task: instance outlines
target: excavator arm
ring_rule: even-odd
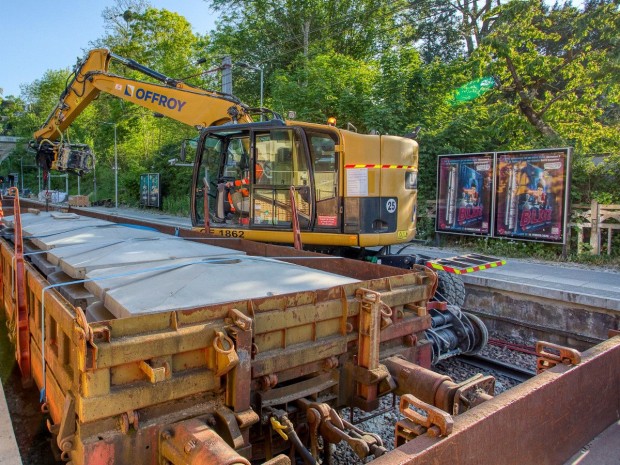
[[[106,49],[96,49],[89,52],[88,57],[76,66],[71,80],[61,95],[58,103],[39,130],[35,131],[32,146],[37,151],[37,163],[45,170],[73,171],[80,174],[90,169],[92,153],[88,147],[82,144],[68,144],[63,142],[63,133],[81,112],[102,92],[110,94],[127,101],[137,104],[162,115],[200,129],[204,127],[239,122],[252,122],[248,107],[231,95],[205,90],[166,76],[136,62],[119,56]],[[160,82],[160,84],[137,80],[116,75],[108,72],[110,60],[115,60]]]

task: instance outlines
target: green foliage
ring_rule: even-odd
[[[363,131],[367,130],[365,122],[365,113],[370,104],[370,93],[377,76],[376,69],[371,65],[334,52],[308,59],[305,67],[292,68],[288,73],[278,72],[274,77],[273,94],[273,104],[276,110],[283,111],[296,110],[298,119],[324,123],[328,116],[334,116],[344,124],[349,121]]]
[[[556,5],[550,9],[540,0],[513,0],[497,8],[491,13],[498,16],[491,31],[474,54],[472,62],[482,71],[499,77],[500,83],[496,103],[509,112],[504,115],[507,123],[516,117],[529,123],[531,130],[522,134],[526,139],[519,143],[530,145],[533,140],[539,145],[574,145],[577,154],[619,151],[620,142],[616,136],[620,126],[604,116],[608,107],[618,104],[617,66],[611,58],[620,23],[618,8],[613,2],[598,2],[582,13],[570,4]]]
[[[253,0],[211,0],[204,3],[222,15],[215,31],[195,35],[186,19],[173,12],[152,8],[146,0],[117,0],[103,11],[107,33],[94,43],[172,77],[187,77],[187,82],[207,88],[220,88],[219,75],[203,71],[220,66],[223,55],[231,55],[233,63],[243,61],[263,69],[265,106],[283,113],[295,109],[298,119],[320,123],[335,115],[341,128],[350,122],[361,132],[375,130],[383,134],[405,134],[420,125],[420,202],[435,198],[437,154],[526,149],[555,146],[574,146],[571,201],[587,204],[592,200],[620,203],[620,137],[620,16],[617,0],[590,0],[581,8],[561,0],[552,6],[543,0],[477,1],[434,0],[382,2],[375,0],[311,0],[302,2]],[[167,159],[176,157],[182,140],[197,135],[194,129],[167,119],[155,119],[148,110],[103,94],[72,125],[66,136],[72,141],[88,143],[94,148],[97,160],[97,198],[114,198],[114,151],[118,158],[121,203],[137,205],[139,174],[160,171],[164,208],[180,212],[189,209],[190,169],[169,167]],[[44,120],[66,86],[69,69],[55,69],[23,87],[22,96],[0,99],[2,134],[22,136],[25,142]],[[233,65],[234,93],[250,105],[258,105],[260,72]],[[487,241],[476,246],[503,254],[553,256],[558,247],[506,241]],[[33,189],[39,181],[23,142],[2,168],[2,172],[26,166],[24,177]],[[492,75],[500,85],[455,104],[455,90]],[[111,71],[136,79],[151,80],[116,63]],[[433,225],[420,221],[418,237],[432,237]],[[82,190],[94,193],[94,175],[82,178]],[[74,194],[78,186],[73,178],[69,187]],[[200,57],[207,64],[194,64]]]
[[[186,218],[190,216],[190,199],[189,195],[179,197],[168,195],[163,198],[163,210],[169,213],[182,217],[186,217]]]

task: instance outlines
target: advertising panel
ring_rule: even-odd
[[[148,175],[149,177],[149,206],[159,208],[160,206],[160,184],[159,180],[160,176],[159,173],[152,173]]]
[[[140,177],[140,206],[148,206],[149,198],[148,178],[148,174],[141,174]]]
[[[570,162],[570,148],[502,152],[496,153],[496,175],[494,236],[545,242],[564,243],[567,211],[569,170]]]
[[[445,232],[463,234],[490,235],[491,231],[493,179],[493,153],[480,153],[476,154],[454,155],[441,155],[438,159],[438,192],[436,222],[436,231]]]
[[[160,208],[160,177],[159,173],[140,174],[140,206],[153,207]]]

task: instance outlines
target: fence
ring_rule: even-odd
[[[589,229],[589,238],[590,252],[595,255],[600,255],[601,251],[602,245],[606,245],[607,256],[612,254],[613,235],[614,231],[620,230],[620,205],[600,205],[597,201],[592,201],[591,205],[576,204],[572,206],[572,211],[570,227],[577,230],[577,245],[579,254],[584,251],[584,239]],[[591,220],[594,218],[598,219],[595,221]]]

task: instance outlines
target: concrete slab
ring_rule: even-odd
[[[65,232],[78,230],[86,227],[112,225],[114,223],[98,219],[72,214],[53,213],[43,213],[36,215],[38,218],[22,222],[23,237],[31,236],[42,237],[46,237],[57,234],[61,234]]]
[[[39,236],[30,240],[41,250],[48,251],[53,248],[79,244],[108,242],[120,242],[130,239],[149,239],[162,237],[161,233],[154,231],[110,223],[106,225],[82,227],[78,229],[70,229],[63,232],[58,232],[52,235]]]
[[[84,209],[93,211],[121,219],[125,218],[154,221],[163,224],[184,229],[191,229],[192,227],[191,219],[188,217],[182,217],[169,215],[156,210],[146,209],[131,209],[121,208],[95,207],[89,207]]]
[[[21,218],[22,226],[33,225],[44,222],[48,221],[51,217],[51,212],[42,212],[37,214],[31,213],[22,213]],[[14,228],[15,217],[12,215],[3,218],[2,223],[5,227],[10,228]]]
[[[158,268],[148,264],[95,270],[88,273],[87,278],[97,280],[84,283],[87,289],[100,299],[108,310],[118,318],[179,309],[187,309],[202,306],[304,291],[322,289],[345,284],[359,282],[353,279],[271,259],[243,256],[219,258],[173,260]]]
[[[96,269],[143,263],[148,263],[183,258],[228,256],[245,254],[231,249],[193,242],[177,238],[162,235],[162,237],[146,238],[135,238],[120,242],[112,243],[93,243],[53,248],[47,254],[49,262],[58,264],[64,272],[75,279],[84,279],[87,273]]]

